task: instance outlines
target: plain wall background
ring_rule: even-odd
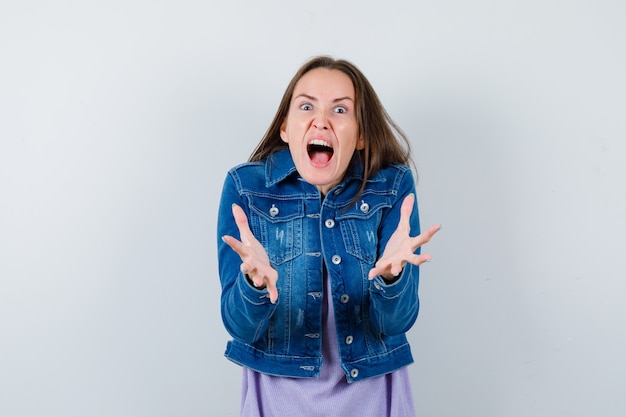
[[[289,79],[306,59],[321,52],[353,61],[370,79],[391,115],[411,138],[420,175],[418,193],[423,224],[444,223],[444,230],[426,247],[435,260],[422,269],[422,315],[410,333],[416,363],[410,367],[419,417],[626,416],[625,302],[626,157],[626,7],[621,0],[439,1],[198,2],[190,1],[36,1],[2,2],[0,6],[0,408],[1,417],[236,416],[239,410],[240,369],[222,357],[228,336],[220,323],[215,241],[216,207],[227,168],[245,160],[267,128]]]

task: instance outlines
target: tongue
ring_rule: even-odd
[[[321,165],[323,165],[327,164],[331,157],[331,152],[317,151],[313,152],[312,152],[310,156],[313,163]]]

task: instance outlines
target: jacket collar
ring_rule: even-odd
[[[297,174],[296,168],[290,153],[288,149],[282,149],[269,155],[265,163],[265,178],[267,187],[273,186],[293,174]]]

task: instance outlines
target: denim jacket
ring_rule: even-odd
[[[398,281],[388,284],[379,276],[369,281],[368,273],[382,253],[389,238],[398,226],[401,202],[408,194],[416,191],[411,169],[401,164],[380,170],[370,179],[357,203],[353,202],[360,186],[364,168],[354,158],[343,181],[322,197],[317,188],[303,180],[298,174],[288,149],[276,152],[263,162],[245,163],[230,170],[226,178],[220,202],[218,222],[218,254],[221,285],[221,313],[225,327],[233,338],[227,345],[225,356],[234,362],[262,373],[291,377],[315,377],[319,375],[322,359],[322,327],[323,279],[325,267],[331,284],[341,365],[349,382],[382,375],[412,363],[413,359],[405,333],[415,323],[419,308],[418,292],[419,268],[407,263]],[[266,290],[253,287],[239,269],[242,260],[221,238],[224,234],[240,238],[232,213],[232,204],[238,204],[245,211],[253,234],[265,248],[271,263],[278,273],[278,302],[271,304]],[[410,220],[412,236],[419,234],[419,223],[416,203]]]

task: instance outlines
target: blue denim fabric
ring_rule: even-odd
[[[242,164],[229,171],[222,191],[218,221],[218,248],[219,272],[222,288],[221,309],[224,325],[233,338],[228,344],[225,355],[234,362],[263,373],[292,377],[315,377],[319,375],[322,358],[321,336],[323,292],[323,271],[326,267],[331,284],[341,362],[349,382],[382,375],[412,363],[413,359],[405,334],[415,322],[419,308],[418,292],[419,268],[410,264],[406,265],[399,280],[389,285],[379,276],[369,281],[368,273],[384,250],[387,241],[398,225],[402,200],[410,193],[415,193],[414,179],[408,166],[398,165],[383,169],[371,178],[358,202],[352,202],[359,188],[364,169],[354,159],[343,181],[322,197],[316,187],[307,183],[298,175],[288,150],[275,152],[267,161]],[[239,270],[241,261],[238,255],[220,239],[223,235],[240,236],[231,212],[233,203],[241,206],[247,215],[252,232],[265,248],[271,263],[278,273],[278,300],[276,304],[270,303],[267,291],[254,288]],[[419,234],[419,222],[416,202],[411,219],[411,236]]]

